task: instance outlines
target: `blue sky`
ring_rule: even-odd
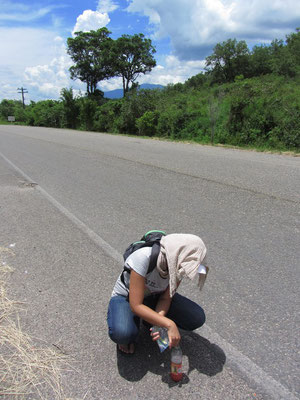
[[[151,39],[157,50],[156,56],[157,65],[151,73],[139,78],[139,83],[152,83],[165,85],[169,83],[183,82],[203,69],[205,64],[205,57],[211,53],[215,44],[231,38],[245,40],[250,48],[255,44],[269,43],[274,38],[283,39],[300,25],[300,0],[136,0],[18,0],[0,0],[0,102],[3,98],[12,99],[20,99],[16,89],[22,86],[28,89],[25,102],[59,98],[62,87],[73,87],[75,91],[85,92],[85,85],[79,81],[70,81],[68,69],[73,64],[66,52],[66,39],[78,30],[95,30],[105,26],[112,32],[112,38],[116,38],[124,34],[142,33]],[[119,77],[99,83],[99,88],[105,91],[122,87]]]

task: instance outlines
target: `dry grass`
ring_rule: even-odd
[[[7,296],[7,279],[13,270],[7,265],[7,260],[14,255],[12,250],[4,247],[0,247],[0,399],[37,399],[66,400],[61,384],[62,372],[67,366],[67,361],[66,356],[59,354],[52,348],[37,347],[30,336],[23,332],[20,325],[19,314],[23,304],[10,300]]]

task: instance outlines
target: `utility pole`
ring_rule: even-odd
[[[17,92],[22,94],[22,100],[23,108],[25,108],[24,95],[26,93],[28,93],[27,89],[22,87],[17,89],[19,92]]]

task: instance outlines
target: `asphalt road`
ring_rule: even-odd
[[[68,352],[83,364],[81,380],[69,378],[70,389],[83,396],[86,387],[87,399],[117,398],[109,390],[113,384],[118,398],[198,398],[213,399],[234,398],[295,399],[299,394],[299,246],[300,158],[243,151],[73,131],[9,126],[0,126],[1,242],[16,243],[16,273],[12,284],[14,292],[31,303],[31,318],[25,319],[28,329],[49,343],[63,343]],[[118,357],[106,334],[105,313],[112,286],[120,270],[119,257],[127,245],[148,230],[159,227],[169,232],[195,233],[202,237],[208,248],[211,271],[205,290],[200,296],[194,283],[185,283],[179,291],[204,305],[208,324],[193,335],[185,335],[183,341],[186,369],[190,371],[182,387],[173,386],[168,379],[168,355],[160,357],[144,334],[136,355],[130,360]],[[28,180],[38,185],[28,185]]]

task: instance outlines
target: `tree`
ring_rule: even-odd
[[[78,121],[79,110],[79,106],[77,101],[75,97],[74,98],[73,90],[72,88],[68,89],[67,88],[63,88],[60,93],[60,98],[62,101],[66,123],[66,128],[76,129]]]
[[[297,61],[294,53],[291,48],[291,40],[290,42],[290,46],[284,45],[283,40],[274,39],[270,45],[272,57],[272,72],[281,75],[292,77],[296,76],[297,70]]]
[[[293,54],[298,70],[300,69],[300,28],[296,28],[296,32],[298,33],[292,33],[289,35],[287,35],[286,39],[287,47],[290,53]]]
[[[81,128],[86,130],[88,131],[93,130],[94,120],[95,115],[97,108],[97,104],[96,100],[91,97],[82,97],[79,102],[80,104],[80,116],[79,116],[81,124]]]
[[[300,70],[300,29],[296,28],[297,33],[293,33],[286,36],[286,45],[283,40],[274,39],[269,46],[264,45],[260,46],[254,46],[250,57],[251,71],[251,76],[255,76],[273,73],[290,77],[294,77]]]
[[[113,74],[109,59],[109,54],[112,44],[112,40],[109,36],[111,32],[106,28],[101,28],[96,31],[82,32],[75,32],[75,38],[68,38],[67,40],[68,52],[75,64],[70,68],[71,78],[74,79],[78,79],[87,84],[87,94],[89,95],[94,93],[97,88],[97,83],[113,76]]]
[[[229,39],[226,41],[218,44],[214,47],[213,54],[206,58],[206,70],[211,74],[213,78],[213,82],[221,83],[234,81],[235,77],[239,75],[243,75],[247,77],[249,73],[249,50],[245,41],[239,41],[238,43],[236,39]]]
[[[194,88],[195,89],[200,88],[204,85],[207,80],[207,78],[205,74],[204,73],[200,73],[188,79],[185,83],[186,87]]]
[[[250,59],[251,71],[251,76],[258,76],[272,73],[272,54],[270,46],[262,45],[258,46],[258,45],[253,47],[252,52]]]
[[[64,114],[63,106],[62,102],[58,101],[50,100],[43,100],[45,101],[40,101],[36,103],[32,102],[30,106],[26,108],[26,117],[27,121],[30,125],[37,126],[52,127],[59,128],[63,126]]]
[[[8,116],[14,116],[16,106],[18,105],[16,104],[23,104],[19,101],[3,99],[0,104],[0,116],[6,120]]]
[[[153,55],[156,51],[152,45],[150,39],[146,39],[143,34],[136,34],[134,35],[123,35],[114,42],[113,50],[111,55],[112,57],[112,63],[115,71],[114,75],[117,76],[122,77],[123,85],[123,96],[130,90],[130,82],[133,87],[137,77],[141,74],[145,74],[151,71],[156,64],[156,62]]]

